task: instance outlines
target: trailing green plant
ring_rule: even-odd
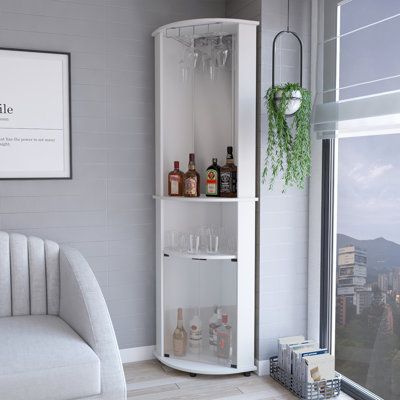
[[[296,186],[303,189],[306,178],[310,176],[311,170],[310,115],[311,117],[311,99],[310,92],[294,82],[272,87],[266,93],[265,98],[268,114],[268,140],[263,175],[263,183],[270,174],[269,188],[272,189],[276,178],[281,174],[284,182],[284,190],[289,186]],[[285,115],[285,111],[293,91],[299,91],[301,94],[301,105],[297,112],[292,116]],[[275,98],[278,92],[281,97],[278,105]]]

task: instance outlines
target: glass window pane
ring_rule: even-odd
[[[348,86],[363,84],[373,81],[387,79],[390,81],[390,91],[400,89],[399,81],[392,78],[400,74],[400,51],[393,51],[398,47],[398,43],[400,31],[400,16],[384,22],[358,31],[340,38],[340,88],[344,88]],[[353,87],[340,94],[341,99],[373,94],[383,92],[387,90],[388,83],[384,80],[369,85]]]
[[[400,2],[397,0],[352,0],[341,5],[341,34],[347,33],[373,23],[375,23],[384,19],[400,13]]]
[[[336,367],[339,372],[386,400],[398,400],[400,395],[400,381],[399,377],[400,359],[400,159],[399,155],[400,143],[400,134],[375,136],[340,139],[338,143],[337,263],[336,278]]]

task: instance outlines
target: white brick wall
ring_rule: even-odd
[[[259,201],[258,210],[256,313],[256,358],[260,361],[266,360],[271,356],[276,354],[276,339],[281,336],[299,333],[306,334],[307,326],[307,277],[308,255],[308,187],[303,191],[292,189],[283,194],[281,185],[277,183],[273,191],[268,191],[268,184],[263,185],[257,176]],[[259,170],[263,170],[263,163],[265,155],[267,128],[267,116],[264,104],[264,94],[271,85],[272,73],[272,42],[275,35],[286,27],[287,0],[227,0],[227,16],[238,18],[247,18],[260,20],[258,43],[258,83],[257,136]],[[309,84],[311,0],[291,0],[290,4],[291,10],[290,14],[291,28],[299,34],[303,42],[304,54],[303,85],[307,88]],[[298,81],[298,54],[292,42],[285,41],[278,47],[276,69],[277,73],[276,81]]]
[[[256,357],[260,360],[264,360],[276,354],[276,338],[296,334],[307,334],[307,279],[308,257],[308,185],[305,190],[291,189],[282,195],[282,186],[277,182],[273,191],[268,190],[268,184],[259,184],[259,253],[257,299],[257,340]],[[272,42],[275,35],[286,27],[287,2],[283,0],[261,0],[261,41],[260,94],[258,115],[259,137],[259,161],[261,171],[263,166],[267,131],[267,117],[263,98],[267,89],[271,86],[272,72]],[[298,33],[303,42],[303,86],[309,87],[311,0],[290,0],[290,28]],[[285,40],[278,48],[276,69],[277,71],[276,82],[298,81],[298,54],[293,42]]]
[[[108,304],[121,348],[151,345],[155,343],[154,208],[152,197],[154,189],[154,48],[150,33],[160,25],[182,19],[206,17],[223,17],[225,13],[224,1],[190,0],[0,0],[0,46],[43,50],[68,51],[72,53],[72,75],[73,181],[0,181],[0,229],[36,235],[69,244],[81,250],[91,265],[100,283]]]

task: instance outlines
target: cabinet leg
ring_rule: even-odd
[[[195,373],[189,373],[190,377],[195,377],[198,375]]]
[[[242,374],[246,377],[250,377],[251,376],[251,372],[245,372]]]

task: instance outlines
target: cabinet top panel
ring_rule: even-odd
[[[217,18],[205,18],[201,19],[195,19],[189,20],[179,21],[162,26],[155,30],[152,34],[152,36],[156,36],[162,32],[166,31],[170,29],[174,29],[194,27],[209,26],[215,25],[224,24],[224,29],[229,28],[229,26],[235,26],[240,24],[255,25],[255,26],[260,25],[258,21],[239,19]]]

